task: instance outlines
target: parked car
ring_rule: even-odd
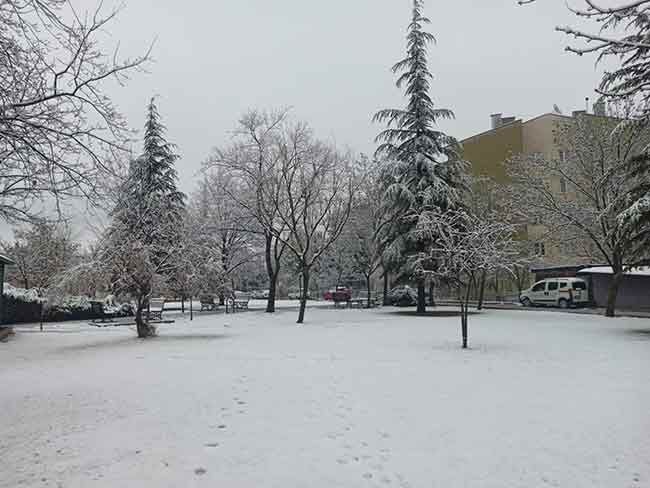
[[[561,308],[568,308],[573,306],[586,305],[589,301],[588,285],[585,280],[578,278],[550,278],[538,282],[528,289],[523,291],[520,295],[520,302],[525,306],[534,306],[538,305],[553,306],[557,306]]]
[[[252,298],[255,299],[268,299],[269,297],[270,291],[268,290],[257,290],[252,292]]]
[[[387,305],[402,307],[413,306],[417,304],[417,291],[409,286],[406,285],[393,288],[388,295],[388,301]]]
[[[344,298],[347,300],[351,299],[353,291],[350,287],[344,286],[338,286],[326,291],[323,295],[323,299],[327,301],[332,301],[336,293],[340,298]]]

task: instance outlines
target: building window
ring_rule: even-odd
[[[566,162],[568,158],[568,156],[567,151],[561,150],[560,149],[558,153],[559,155],[559,161],[562,162]]]
[[[564,178],[560,178],[560,192],[562,193],[566,193],[567,191],[567,183],[565,179]]]
[[[534,251],[536,255],[540,256],[544,256],[546,255],[545,248],[545,244],[542,242],[536,242],[534,245]]]

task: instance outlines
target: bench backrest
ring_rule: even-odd
[[[165,300],[161,298],[154,298],[149,300],[149,309],[151,310],[158,311],[162,311],[164,307]]]
[[[214,296],[208,295],[203,295],[205,296],[201,296],[200,299],[201,304],[214,304],[215,302],[215,300]]]
[[[235,300],[238,301],[250,301],[251,297],[251,294],[247,293],[237,293],[239,294],[235,294]]]

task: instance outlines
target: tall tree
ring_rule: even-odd
[[[113,162],[121,155],[127,154],[131,132],[106,91],[106,85],[114,81],[123,83],[148,60],[148,53],[131,59],[121,58],[118,52],[106,53],[102,31],[110,30],[118,11],[104,11],[101,1],[95,11],[88,13],[75,11],[71,2],[64,0],[1,0],[0,5],[0,218],[9,221],[29,221],[37,217],[45,207],[43,200],[61,210],[60,205],[73,198],[82,197],[88,202],[96,204],[102,201],[107,188],[106,179],[112,177],[116,169]]]
[[[312,270],[324,254],[341,235],[349,218],[356,186],[356,177],[351,156],[341,153],[329,144],[316,140],[306,125],[299,124],[286,130],[278,141],[280,158],[276,184],[272,186],[274,192],[263,197],[273,204],[277,212],[276,219],[282,223],[279,227],[272,227],[276,238],[284,243],[295,259],[302,281],[302,293],[298,318],[299,325],[304,322],[305,312]]]
[[[394,229],[396,238],[393,244],[396,254],[407,255],[409,249],[424,251],[426,243],[413,239],[415,234],[408,232],[417,221],[417,216],[428,209],[447,209],[455,207],[460,201],[465,186],[464,177],[465,164],[459,156],[459,147],[456,140],[435,128],[439,120],[453,118],[453,113],[447,109],[436,108],[430,95],[432,75],[428,67],[428,45],[435,38],[423,28],[431,21],[422,15],[423,0],[414,0],[412,17],[407,36],[407,57],[395,64],[392,69],[394,73],[399,74],[396,84],[398,88],[404,88],[408,103],[405,109],[387,109],[379,111],[372,119],[377,122],[387,123],[388,127],[377,136],[378,145],[376,156],[395,160],[392,170],[393,180],[387,188],[387,196],[401,211],[402,215]],[[418,284],[418,313],[424,313],[426,306],[425,276],[413,266],[411,274]]]
[[[143,154],[131,163],[129,174],[120,189],[116,206],[113,212],[113,222],[107,233],[102,258],[112,269],[114,288],[130,293],[136,301],[136,321],[139,337],[148,337],[156,330],[144,321],[143,310],[147,305],[156,282],[164,283],[173,278],[175,269],[178,264],[178,254],[182,246],[182,233],[185,209],[185,195],[176,188],[178,178],[175,164],[178,159],[174,145],[167,142],[163,125],[153,98],[148,107],[144,138]]]
[[[233,144],[226,148],[216,149],[205,164],[206,169],[215,172],[226,171],[235,185],[223,187],[230,202],[236,203],[242,211],[240,222],[240,229],[246,225],[249,235],[258,234],[264,241],[264,258],[269,287],[266,312],[274,313],[279,278],[286,246],[277,236],[283,232],[285,226],[277,215],[277,210],[268,196],[277,193],[279,165],[279,139],[287,127],[288,110],[282,110],[267,112],[253,110],[246,113],[241,119],[235,133],[236,138]]]

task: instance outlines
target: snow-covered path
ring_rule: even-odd
[[[458,317],[414,318],[386,310],[371,311],[320,309],[308,310],[308,324],[300,328],[294,324],[296,312],[287,310],[269,318],[260,312],[203,317],[162,327],[159,338],[142,342],[128,329],[101,329],[72,325],[44,333],[25,332],[0,347],[0,487],[283,487],[541,487],[650,487],[650,321],[538,312],[491,311],[470,317],[470,342],[475,349],[461,352]]]

